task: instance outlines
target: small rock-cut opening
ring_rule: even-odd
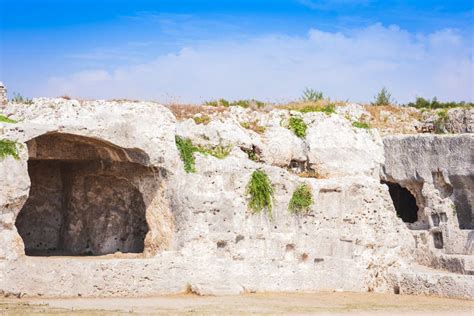
[[[144,240],[148,230],[145,214],[146,208],[142,195],[133,178],[150,176],[148,168],[133,162],[134,158],[123,149],[92,139],[68,134],[48,134],[39,137],[28,143],[30,158],[28,162],[28,171],[31,181],[30,194],[17,219],[16,224],[18,231],[24,242],[26,255],[103,255],[117,252],[128,253],[141,253],[144,249]]]
[[[394,205],[397,214],[404,222],[409,223],[415,223],[418,219],[418,208],[415,197],[411,193],[409,190],[401,186],[397,183],[381,181],[389,187],[389,193]]]

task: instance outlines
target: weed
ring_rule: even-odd
[[[193,117],[193,121],[194,120],[196,124],[201,124],[208,125],[211,120],[211,118],[207,115],[203,115],[199,116]]]
[[[252,173],[251,178],[247,186],[246,190],[246,194],[250,195],[250,200],[248,205],[253,213],[259,213],[265,209],[266,209],[268,213],[270,218],[272,219],[272,201],[274,190],[272,185],[267,175],[263,170],[257,170]]]
[[[17,121],[15,120],[13,120],[3,115],[0,115],[0,122],[9,123],[17,123]]]
[[[310,185],[303,184],[297,187],[293,194],[291,199],[289,203],[288,209],[290,213],[295,214],[308,213],[310,207],[313,203],[313,198]]]
[[[16,159],[19,159],[19,154],[17,144],[15,141],[13,141],[5,139],[1,139],[0,142],[0,159],[3,159],[7,157],[7,156],[11,156]]]
[[[289,126],[288,128],[298,137],[302,138],[306,136],[307,125],[306,124],[301,118],[292,116],[289,120]]]
[[[356,121],[352,123],[352,127],[353,126],[357,128],[370,129],[370,125],[368,123],[357,121]]]
[[[315,102],[323,99],[323,93],[319,91],[313,89],[307,88],[305,88],[304,92],[303,90],[302,100],[305,101]]]
[[[394,101],[391,96],[390,92],[384,87],[380,91],[375,98],[374,102],[371,104],[377,106],[389,105],[393,103],[394,103]]]
[[[241,122],[240,125],[245,128],[253,131],[257,133],[262,134],[265,132],[266,128],[263,126],[259,125],[259,122],[256,120],[252,121],[246,122]]]
[[[13,93],[13,95],[12,102],[15,103],[29,104],[33,104],[33,101],[30,99],[24,97],[18,93]]]
[[[177,147],[180,153],[181,160],[182,160],[184,164],[184,168],[187,173],[192,173],[196,172],[195,165],[195,160],[193,154],[196,150],[191,141],[192,140],[182,138],[176,135],[175,139]]]

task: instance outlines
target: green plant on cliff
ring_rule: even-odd
[[[288,127],[296,136],[302,138],[306,136],[307,125],[305,123],[301,118],[292,116],[289,120]]]
[[[9,123],[17,123],[17,121],[11,119],[5,116],[0,114],[0,122]]]
[[[305,184],[304,184],[297,187],[293,194],[291,199],[289,203],[288,209],[290,213],[295,214],[307,213],[309,211],[309,207],[313,204],[313,198],[310,186]]]
[[[254,213],[259,213],[265,209],[266,209],[268,213],[270,218],[272,218],[272,201],[274,190],[270,180],[265,172],[261,170],[257,170],[252,173],[251,178],[247,186],[246,190],[246,194],[250,195],[250,200],[248,206],[250,210]]]
[[[188,173],[192,173],[196,172],[195,165],[195,160],[193,154],[196,150],[191,141],[191,140],[180,137],[181,136],[176,136],[175,138],[176,144],[180,154],[181,160],[183,161],[184,165],[184,170]]]
[[[18,150],[17,143],[14,141],[9,140],[5,139],[1,139],[0,142],[0,159],[3,159],[7,157],[7,156],[11,156],[16,159],[19,159],[19,155]]]
[[[352,123],[352,127],[353,126],[357,128],[368,129],[370,129],[370,125],[368,123],[357,121],[356,121]]]
[[[219,159],[223,159],[229,155],[233,147],[230,145],[225,146],[223,145],[218,145],[216,146],[211,147],[201,146],[197,146],[195,147],[195,151],[196,151],[203,154],[208,154],[213,156]]]

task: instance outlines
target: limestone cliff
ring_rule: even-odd
[[[321,290],[376,291],[472,298],[474,293],[472,239],[473,135],[381,137],[376,129],[357,128],[353,122],[365,111],[355,105],[339,109],[337,114],[303,113],[285,110],[262,112],[235,107],[204,119],[177,120],[170,110],[156,103],[35,99],[32,105],[8,104],[4,111],[19,123],[0,123],[0,139],[17,141],[18,159],[9,155],[0,160],[0,290],[7,294],[59,296],[118,296],[184,292],[190,290],[203,294],[235,294],[247,291],[312,291]],[[254,170],[265,171],[273,187],[272,216],[265,212],[255,214],[249,210],[247,186]],[[314,202],[307,213],[289,213],[288,206],[297,187],[303,184],[310,188]],[[193,153],[195,172],[187,173],[176,144],[176,135],[201,148]],[[296,136],[290,122],[295,116],[305,124],[305,135]]]

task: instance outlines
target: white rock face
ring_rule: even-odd
[[[19,161],[10,157],[0,160],[0,291],[6,294],[37,296],[136,296],[192,291],[202,295],[226,295],[257,291],[305,291],[332,290],[393,292],[396,287],[401,293],[428,293],[424,288],[417,292],[417,283],[437,281],[428,294],[472,298],[472,276],[460,273],[417,273],[414,264],[419,258],[433,253],[431,248],[417,248],[422,235],[417,235],[398,217],[386,185],[380,183],[379,173],[384,162],[384,146],[376,130],[355,129],[343,116],[309,113],[302,116],[308,125],[307,136],[299,139],[284,126],[291,113],[280,109],[265,113],[235,108],[206,125],[189,120],[177,122],[171,112],[163,106],[151,103],[83,102],[58,99],[35,99],[31,107],[9,104],[4,112],[22,122],[15,124],[0,124],[1,138],[15,140],[22,144]],[[130,207],[129,198],[118,189],[117,182],[130,184],[142,197],[148,231],[138,254],[112,253],[95,257],[67,256],[67,243],[61,242],[63,231],[80,233],[89,228],[89,237],[102,236],[92,229],[108,219],[111,226],[120,224],[121,209]],[[62,229],[48,230],[59,233],[54,249],[48,249],[18,234],[37,227],[28,226],[29,221],[36,223],[46,220],[40,216],[59,204],[57,213],[67,217],[75,204],[70,196],[85,196],[81,209],[97,210],[97,205],[106,205],[95,221],[90,221],[85,211],[83,220],[62,226],[49,217],[45,223]],[[265,212],[254,214],[248,210],[246,188],[252,172],[259,169],[268,175],[274,189],[272,218]],[[229,157],[222,159],[194,152],[196,173],[185,173],[175,142],[176,134],[202,146],[232,145]],[[294,191],[302,183],[310,186],[314,201],[308,214],[294,215],[287,210]],[[57,190],[49,192],[35,174],[37,164],[52,164],[58,171]],[[104,226],[105,233],[112,231],[121,239],[134,234],[125,224],[112,230]],[[256,122],[266,129],[261,134],[242,127],[241,122]],[[324,178],[302,178],[298,172],[317,170]],[[89,184],[105,178],[108,184],[93,190]],[[256,161],[249,159],[249,150],[257,156]],[[40,253],[55,253],[54,259]],[[83,186],[74,185],[78,176]],[[62,143],[53,140],[61,134]],[[75,215],[80,216],[79,208],[74,208]],[[61,198],[48,201],[55,194]],[[114,246],[120,241],[108,240]],[[141,207],[140,201],[131,208]]]

